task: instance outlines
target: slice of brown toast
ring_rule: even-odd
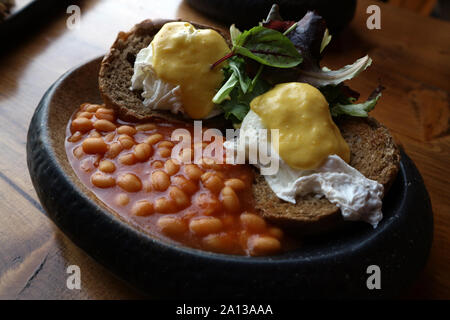
[[[395,179],[399,169],[400,155],[399,150],[387,128],[373,118],[342,117],[336,121],[344,138],[350,146],[351,156],[350,165],[358,170],[365,176],[382,184],[385,189],[385,194]],[[343,224],[344,220],[341,215],[340,209],[325,198],[316,198],[312,195],[298,198],[295,206],[278,198],[261,175],[256,172],[253,187],[253,192],[257,212],[266,219],[283,227],[294,228],[297,234],[316,234],[329,231]]]
[[[135,121],[152,119],[156,120],[187,121],[181,116],[175,115],[167,111],[161,111],[153,110],[147,107],[142,103],[143,99],[141,96],[142,91],[134,91],[130,90],[131,84],[131,79],[134,72],[134,62],[139,51],[149,45],[153,38],[165,23],[182,20],[166,20],[159,19],[155,20],[145,20],[135,26],[128,32],[120,32],[112,46],[109,53],[104,57],[99,74],[99,90],[106,105],[116,110],[120,118],[126,121]],[[229,38],[219,30],[212,27],[190,22],[194,26],[199,29],[203,29],[207,28],[217,30],[229,43]]]

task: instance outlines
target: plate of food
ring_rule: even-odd
[[[212,27],[179,20],[144,20],[128,32],[120,32],[108,53],[67,72],[48,89],[35,112],[28,131],[27,152],[29,171],[40,201],[51,219],[80,247],[117,275],[153,297],[241,297],[284,298],[390,297],[398,295],[410,285],[425,264],[431,245],[433,225],[430,201],[419,172],[406,154],[397,146],[387,128],[368,114],[381,98],[381,86],[365,101],[357,102],[359,95],[343,83],[366,69],[372,62],[368,55],[337,71],[320,66],[320,60],[330,39],[324,20],[311,11],[298,21],[283,21],[276,5],[259,26],[241,31],[232,25],[228,35]],[[369,285],[372,270],[379,273],[376,285]]]

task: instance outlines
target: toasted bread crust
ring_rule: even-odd
[[[350,146],[351,156],[350,164],[368,178],[380,182],[385,188],[385,194],[394,181],[399,169],[400,155],[399,150],[388,130],[373,118],[342,117],[336,121],[344,138]],[[317,199],[312,194],[297,199],[297,203],[293,205],[278,198],[270,188],[263,176],[256,172],[253,188],[253,192],[257,212],[266,219],[281,226],[295,229],[296,233],[307,234],[314,234],[326,232],[338,227],[344,223],[339,208],[324,198]]]
[[[120,118],[126,121],[142,121],[146,120],[167,121],[187,121],[181,116],[175,115],[167,111],[161,111],[153,110],[143,105],[141,95],[142,91],[134,91],[130,90],[131,84],[131,79],[134,72],[134,62],[139,51],[149,45],[153,38],[166,22],[182,21],[180,20],[155,19],[157,20],[145,20],[135,26],[128,32],[120,32],[107,55],[103,58],[99,74],[99,89],[102,97],[106,105],[114,109],[118,113]],[[216,30],[229,42],[229,38],[219,30],[212,27],[190,22],[194,27],[201,29],[207,28]]]

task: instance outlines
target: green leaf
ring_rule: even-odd
[[[344,105],[339,103],[332,106],[330,110],[333,117],[341,115],[348,115],[358,117],[367,117],[369,112],[374,108],[382,94],[379,92],[374,98],[370,99],[363,103],[355,104],[350,104]]]
[[[349,80],[355,77],[370,66],[373,60],[367,55],[355,61],[353,64],[344,67],[338,70],[330,70],[326,68],[319,69],[319,68],[307,70],[299,70],[299,75],[297,81],[301,82],[305,82],[310,84],[316,87],[320,87],[330,85],[337,85],[347,80]]]
[[[231,120],[235,125],[241,123],[244,118],[250,109],[250,102],[256,97],[262,94],[270,89],[270,85],[263,80],[255,77],[253,86],[249,87],[248,91],[244,95],[240,86],[236,86],[231,92],[228,99],[223,101],[219,106],[224,110],[224,114],[225,118]]]
[[[296,66],[302,62],[302,57],[293,44],[287,37],[278,31],[266,28],[261,26],[258,26],[243,32],[236,40],[233,49],[235,53],[242,55],[257,61],[262,64],[279,68],[291,68]]]
[[[240,104],[236,104],[229,101],[228,101],[222,105],[222,109],[223,109],[225,114],[225,118],[230,120],[234,123],[238,123],[242,121],[250,109],[248,105]]]
[[[237,57],[235,56],[229,60],[229,66],[233,73],[239,80],[240,85],[243,92],[246,93],[251,83],[251,80],[247,75],[245,71],[245,62],[243,58]]]
[[[238,83],[238,79],[234,72],[231,75],[226,82],[220,89],[213,98],[212,101],[213,103],[218,104],[222,103],[224,100],[229,99],[229,95],[231,91],[235,88]]]
[[[234,24],[233,23],[230,27],[230,34],[233,46],[236,42],[236,39],[240,36],[242,32],[237,28],[236,28]]]
[[[324,35],[321,44],[320,49],[320,53],[322,53],[325,48],[330,42],[332,38],[332,37],[329,33],[328,27],[327,29],[325,29]]]

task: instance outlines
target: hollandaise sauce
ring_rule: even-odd
[[[252,110],[259,116],[267,129],[279,129],[279,139],[278,152],[281,158],[292,168],[305,170],[319,168],[328,156],[336,154],[348,163],[350,159],[350,151],[338,128],[332,120],[327,101],[320,91],[311,85],[303,83],[284,83],[276,86],[271,90],[253,100],[250,105]]]
[[[211,111],[213,107],[212,99],[220,86],[224,78],[223,73],[220,67],[211,69],[211,65],[216,61],[226,55],[230,50],[226,41],[219,33],[211,29],[197,29],[189,23],[185,22],[173,22],[165,24],[157,34],[152,42],[153,58],[152,64],[158,78],[174,85],[179,85],[181,89],[181,98],[184,109],[188,116],[194,119],[198,119],[206,117]]]

